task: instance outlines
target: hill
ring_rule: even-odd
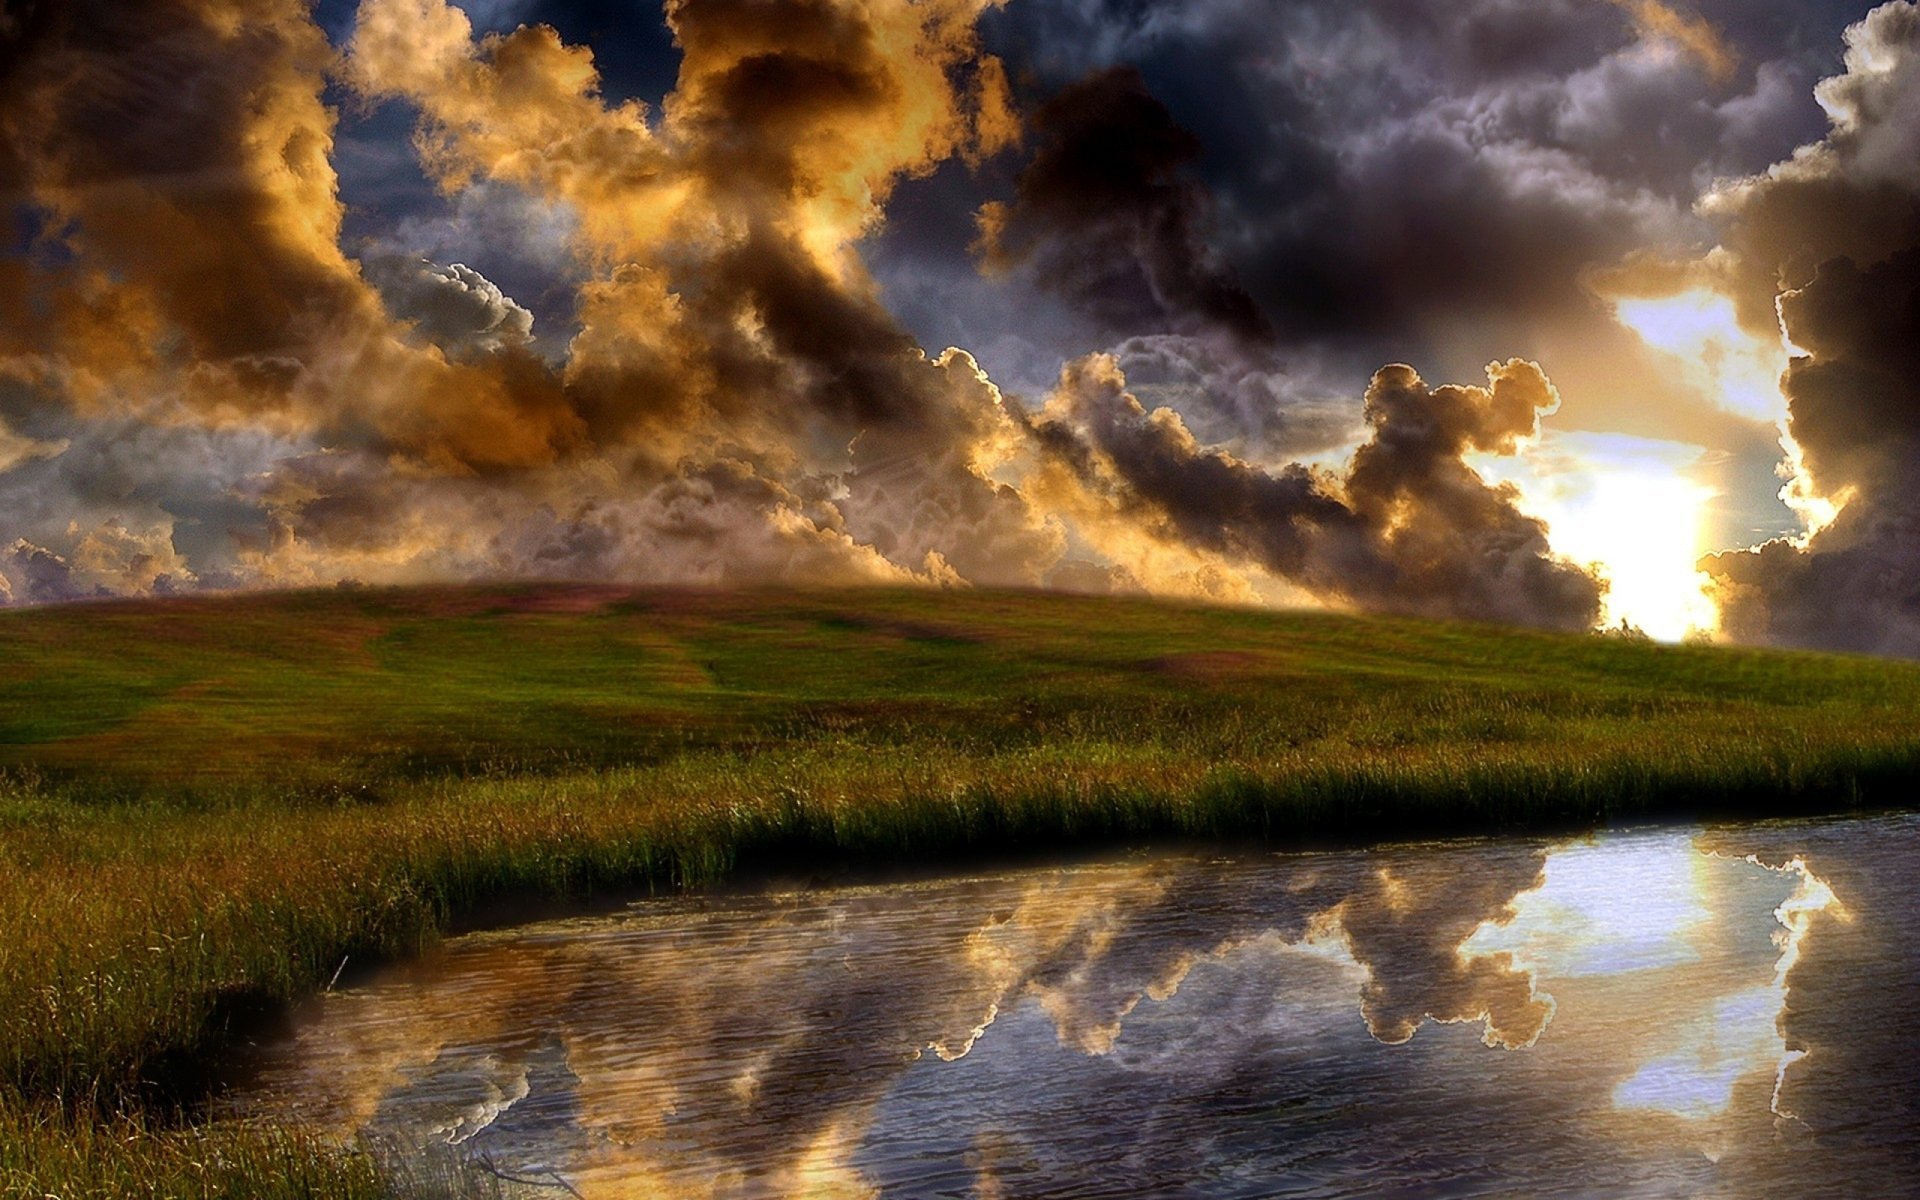
[[[1566,762],[1659,750],[1706,758],[1843,741],[1904,745],[1920,667],[1868,659],[1659,645],[1470,625],[1312,613],[1279,613],[1052,594],[914,591],[716,592],[534,586],[309,592],[85,604],[0,613],[0,768],[72,786],[87,799],[199,795],[275,787],[339,795],[414,779],[659,763],[697,751],[758,752],[834,738],[874,750],[939,747],[978,756],[1077,745],[1192,753],[1237,766],[1478,761],[1482,752]]]

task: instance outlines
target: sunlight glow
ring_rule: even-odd
[[[1783,455],[1778,471],[1784,482],[1778,497],[1799,517],[1804,530],[1801,541],[1833,522],[1847,498],[1818,495],[1806,473],[1801,451],[1787,430],[1788,406],[1779,381],[1792,356],[1803,352],[1787,340],[1783,330],[1775,340],[1757,337],[1739,324],[1732,299],[1703,286],[1667,296],[1612,298],[1616,318],[1650,347],[1668,357],[1679,376],[1717,406],[1740,416],[1772,422],[1777,428]]]
[[[1514,898],[1507,921],[1481,924],[1460,948],[1466,957],[1508,954],[1546,983],[1598,976],[1636,977],[1649,1018],[1660,1030],[1611,1093],[1614,1108],[1699,1122],[1727,1113],[1742,1080],[1772,1079],[1771,1111],[1791,1117],[1781,1102],[1789,1069],[1806,1052],[1789,1044],[1781,1022],[1787,1010],[1789,975],[1819,914],[1848,919],[1833,890],[1798,857],[1775,867],[1751,856],[1735,860],[1698,849],[1690,836],[1651,836],[1569,844],[1548,855],[1539,886]],[[1772,910],[1777,955],[1769,978],[1723,992],[1697,973],[1705,950],[1725,934],[1729,860],[1792,878],[1795,889]]]
[[[1543,977],[1564,978],[1625,973],[1683,964],[1698,957],[1691,940],[1710,916],[1703,892],[1703,858],[1683,837],[1623,845],[1618,842],[1574,844],[1557,850],[1546,859],[1541,886],[1515,897],[1509,921],[1480,925],[1460,948],[1469,957],[1507,952]]]
[[[1788,412],[1778,381],[1787,364],[1788,351],[1783,341],[1770,342],[1752,335],[1738,323],[1732,299],[1703,287],[1667,296],[1617,298],[1613,302],[1617,319],[1650,347],[1672,357],[1687,380],[1721,408],[1752,419],[1783,422]]]
[[[1655,1111],[1693,1120],[1715,1116],[1728,1110],[1737,1081],[1782,1052],[1777,1020],[1783,997],[1770,986],[1743,991],[1716,1001],[1709,1019],[1687,1028],[1688,1040],[1676,1053],[1652,1060],[1616,1087],[1612,1098],[1616,1108]]]
[[[1621,435],[1551,433],[1518,458],[1475,463],[1484,475],[1516,485],[1522,510],[1546,522],[1553,551],[1578,563],[1597,565],[1609,582],[1602,622],[1613,627],[1624,621],[1658,639],[1675,642],[1695,630],[1716,629],[1718,612],[1706,591],[1706,578],[1695,566],[1708,548],[1709,508],[1718,493],[1689,474],[1702,452],[1698,447]]]

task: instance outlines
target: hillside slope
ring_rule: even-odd
[[[1221,746],[1250,767],[1268,750],[1337,756],[1493,749],[1602,755],[1659,746],[1717,754],[1759,740],[1791,747],[1834,735],[1905,739],[1920,691],[1920,666],[1855,658],[1677,647],[1433,622],[1196,607],[1065,595],[930,591],[758,592],[641,591],[599,587],[500,587],[296,593],[82,605],[0,613],[0,764],[81,785],[92,796],[276,784],[324,789],[438,775],[643,764],[705,748],[750,752],[831,735],[883,746],[943,745],[986,754],[1070,740]]]

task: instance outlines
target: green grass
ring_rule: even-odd
[[[287,594],[0,612],[0,1195],[351,1195],[442,1186],[380,1178],[365,1156],[319,1148],[289,1133],[193,1124],[208,1058],[246,1015],[324,985],[340,964],[414,952],[456,916],[494,898],[707,883],[745,864],[874,863],[1151,836],[1380,838],[1487,829],[1589,825],[1641,815],[1771,814],[1907,802],[1920,771],[1920,666],[1863,659],[1696,648],[1414,621],[1173,606],[1139,601],[983,592],[712,593],[533,587]]]

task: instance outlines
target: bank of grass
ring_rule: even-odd
[[[13,1103],[0,1105],[0,1195],[45,1200],[121,1200],[125,1198],[176,1197],[210,1200],[499,1200],[530,1193],[525,1181],[451,1158],[423,1163],[375,1154],[368,1147],[332,1147],[301,1131],[231,1124],[159,1125],[142,1113],[122,1113],[103,1120],[63,1111],[57,1106]]]
[[[1579,827],[1646,815],[1760,815],[1907,802],[1920,769],[1920,667],[1871,660],[1680,647],[1455,625],[999,593],[721,593],[512,588],[309,594],[73,607],[0,614],[0,1195],[362,1195],[386,1186],[363,1155],[333,1152],[289,1133],[194,1124],[210,1057],[237,1023],[328,981],[342,964],[410,953],[491,898],[702,884],[745,865],[871,864],[1149,836],[1386,838],[1502,828]]]
[[[147,1122],[128,1117],[105,1121],[80,1120],[50,1107],[0,1105],[0,1194],[39,1198],[44,1196],[114,1198],[165,1195],[273,1199],[332,1197],[348,1200],[377,1200],[414,1190],[364,1152],[338,1152],[313,1144],[294,1132],[221,1127],[156,1130]]]

